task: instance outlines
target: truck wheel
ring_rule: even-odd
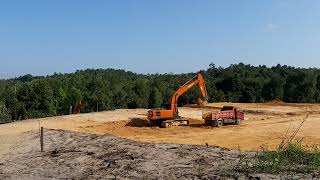
[[[236,119],[235,123],[236,125],[240,125],[241,124],[241,120],[240,119]]]
[[[218,120],[216,121],[215,122],[215,127],[219,127],[223,126],[223,121],[222,120]]]

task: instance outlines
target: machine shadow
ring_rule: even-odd
[[[187,126],[192,127],[204,127],[206,125],[204,124],[190,124]]]
[[[133,127],[149,127],[154,128],[159,127],[159,123],[158,125],[155,121],[155,123],[150,123],[149,120],[148,120],[144,118],[130,118],[129,122],[124,126]],[[193,127],[197,128],[198,127],[202,127],[206,125],[203,123],[198,123],[196,124],[192,123],[187,126],[189,127]]]

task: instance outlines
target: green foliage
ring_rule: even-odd
[[[251,158],[241,157],[238,169],[239,171],[252,172],[266,172],[277,173],[282,172],[305,173],[320,170],[320,151],[318,146],[315,146],[312,148],[307,147],[302,144],[303,139],[298,140],[294,141],[294,139],[301,128],[308,118],[310,114],[307,112],[303,120],[295,130],[288,136],[288,129],[283,139],[275,151],[269,151],[266,146],[261,147],[262,151],[256,153],[255,157]]]
[[[157,108],[164,104],[170,103],[171,95],[183,84],[195,75],[195,73],[179,74],[152,74],[144,75],[122,70],[106,69],[87,69],[68,74],[55,74],[51,76],[43,77],[35,77],[31,75],[27,75],[14,79],[4,80],[0,80],[0,103],[2,110],[0,116],[0,120],[7,119],[15,120],[69,114],[71,107],[81,104],[81,112],[89,112],[120,108]],[[307,69],[279,65],[269,68],[265,66],[259,66],[257,67],[241,63],[231,65],[225,68],[217,67],[213,64],[210,64],[208,69],[201,72],[203,73],[209,97],[209,102],[225,101],[234,102],[264,102],[276,99],[288,102],[320,102],[320,70],[311,68]],[[199,90],[196,86],[179,98],[178,105],[181,106],[188,103],[196,103],[197,98],[201,97]]]
[[[283,99],[284,90],[283,85],[284,85],[284,81],[282,77],[278,76],[274,76],[276,77],[271,77],[271,79],[264,85],[263,90],[263,95],[266,101],[267,99],[268,101],[278,99],[278,100]]]
[[[0,101],[0,123],[10,122],[11,121],[10,118],[9,113],[4,103]]]
[[[265,148],[262,149],[262,151],[258,152],[254,158],[247,158],[242,159],[242,164],[239,168],[239,171],[252,172],[269,172],[267,173],[292,172],[303,173],[315,171],[320,169],[320,152],[318,146],[311,149],[302,145],[302,141],[296,141],[298,142],[281,143],[275,151],[270,151]]]
[[[19,102],[17,98],[17,85],[15,84],[9,84],[11,85],[7,85],[6,88],[2,94],[3,94],[3,98],[2,98],[4,101],[6,109],[7,107],[8,113],[11,117],[11,120],[15,120],[19,119],[18,114],[18,110],[20,106]]]
[[[149,98],[149,108],[156,108],[161,106],[162,100],[162,96],[159,90],[157,89],[159,88],[153,87],[152,87]]]

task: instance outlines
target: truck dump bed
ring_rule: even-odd
[[[233,110],[231,110],[229,111],[212,112],[209,112],[202,115],[202,119],[207,120],[211,120],[226,119],[234,119],[235,115]]]
[[[244,120],[244,113],[239,108],[232,106],[225,106],[218,112],[212,112],[204,113],[201,117],[205,120],[205,124],[217,127],[220,127],[227,124],[231,124],[240,125],[241,121]]]
[[[217,112],[213,111],[206,113],[203,114],[202,117],[205,120],[211,120],[228,119],[237,119],[244,120],[244,115],[242,111],[238,108],[233,106],[224,106],[221,110]]]

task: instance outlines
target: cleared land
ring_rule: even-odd
[[[225,147],[233,149],[249,150],[256,150],[263,146],[267,146],[272,150],[281,142],[283,138],[288,137],[296,130],[304,119],[307,118],[296,137],[298,139],[303,138],[305,143],[311,146],[320,142],[320,132],[317,130],[320,128],[319,105],[303,104],[276,104],[272,103],[268,104],[232,104],[240,107],[246,111],[246,119],[241,126],[226,126],[221,128],[217,128],[202,126],[203,122],[201,119],[202,111],[217,110],[227,103],[209,104],[207,108],[200,109],[194,108],[180,108],[179,110],[182,116],[200,120],[193,120],[190,127],[182,127],[162,129],[163,128],[153,128],[147,127],[147,122],[142,118],[132,118],[131,121],[107,122],[105,124],[84,126],[80,128],[80,131],[85,132],[99,133],[100,134],[109,133],[113,135],[138,141],[154,143],[168,143],[191,144],[207,144]]]
[[[318,172],[314,172],[306,174],[288,174],[248,173],[242,171],[238,169],[242,157],[252,157],[254,153],[244,153],[237,150],[230,150],[218,147],[211,146],[191,145],[169,144],[156,144],[133,141],[109,135],[99,135],[73,132],[61,130],[52,130],[46,129],[46,139],[45,152],[41,153],[38,148],[39,138],[39,134],[35,131],[31,131],[21,134],[22,142],[15,146],[14,152],[8,154],[0,160],[0,179],[109,179],[288,179],[310,179],[320,177]]]
[[[217,173],[219,166],[224,166],[233,161],[239,160],[239,152],[235,150],[233,151],[227,151],[222,148],[212,147],[186,145],[166,144],[151,144],[132,141],[108,135],[98,135],[82,133],[76,133],[68,131],[46,129],[46,152],[42,153],[36,151],[38,143],[39,137],[37,133],[32,131],[24,133],[24,141],[17,146],[18,153],[10,157],[10,160],[0,163],[0,179],[34,179],[160,179],[175,179],[179,178],[188,179],[211,177],[220,177]]]
[[[138,141],[154,143],[164,143],[195,144],[202,145],[206,144],[219,146],[234,149],[249,150],[257,150],[260,146],[265,145],[272,149],[287,135],[288,136],[296,129],[308,114],[308,117],[296,137],[299,138],[304,138],[304,142],[309,145],[318,144],[320,141],[320,105],[316,104],[288,104],[280,103],[247,104],[213,103],[202,109],[186,107],[178,109],[182,116],[196,119],[191,122],[191,127],[161,128],[149,128],[146,119],[147,109],[124,110],[125,109],[95,113],[64,116],[29,120],[7,124],[0,125],[0,140],[1,144],[0,151],[0,156],[8,151],[10,147],[19,141],[18,134],[32,130],[38,130],[40,126],[51,129],[60,129],[81,132],[100,134],[109,134],[128,139]],[[201,126],[202,122],[201,117],[202,113],[211,110],[217,110],[225,104],[238,106],[244,110],[246,114],[246,119],[241,126],[227,126],[220,128]]]
[[[149,127],[146,117],[147,109],[128,110],[124,109],[112,111],[27,120],[13,123],[0,125],[0,179],[53,179],[70,178],[79,179],[120,178],[139,179],[144,178],[149,179],[156,178],[169,179],[182,178],[186,179],[230,177],[239,178],[261,177],[267,179],[285,177],[289,175],[249,174],[234,171],[242,156],[249,156],[253,155],[250,151],[259,149],[263,144],[273,150],[283,138],[287,137],[304,122],[296,137],[298,139],[303,138],[303,142],[311,146],[320,143],[320,104],[286,104],[282,103],[248,104],[213,103],[202,108],[183,107],[179,109],[181,115],[193,119],[190,127],[161,128]],[[217,110],[226,104],[240,107],[245,111],[246,119],[240,126],[225,126],[221,128],[202,126],[201,113],[213,110]],[[39,153],[39,126],[45,127],[45,153]],[[319,177],[319,174],[300,174],[291,178],[308,178]],[[223,149],[215,146],[225,147],[233,150]],[[238,149],[249,151],[240,153]]]

